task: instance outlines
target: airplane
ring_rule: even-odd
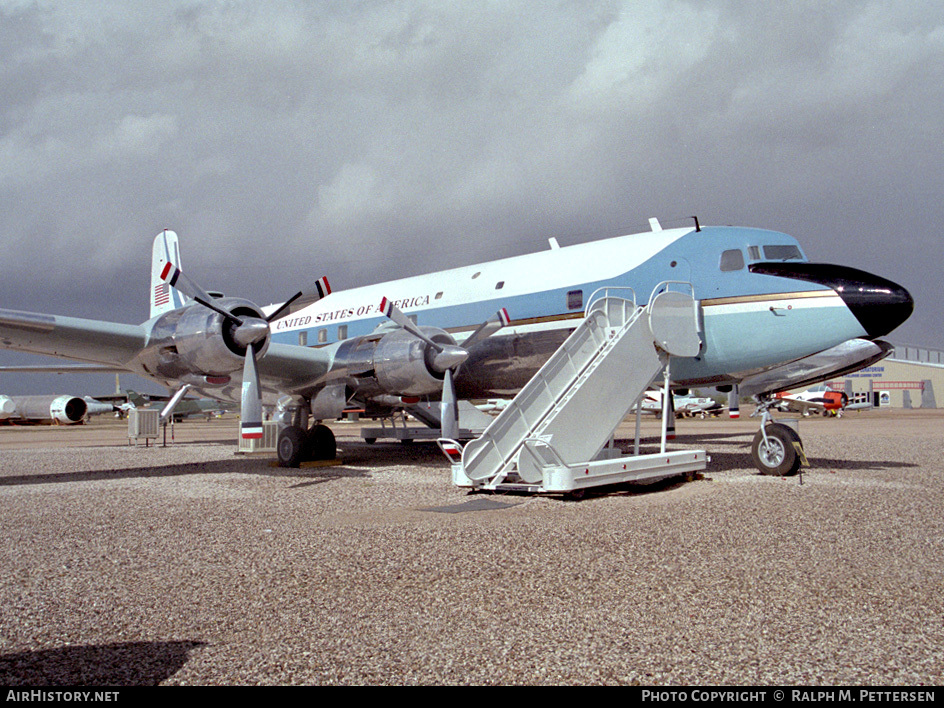
[[[836,391],[826,385],[818,385],[797,394],[790,394],[786,392],[781,392],[776,394],[778,409],[784,411],[792,411],[801,413],[805,417],[814,412],[841,417],[843,411],[848,404],[848,396],[844,392]]]
[[[510,402],[510,400],[505,398],[497,399],[487,399],[484,403],[476,404],[476,407],[481,411],[492,414],[498,414],[506,408]]]
[[[672,406],[675,413],[675,417],[680,418],[700,415],[704,418],[708,415],[715,415],[721,412],[723,407],[713,399],[708,397],[693,396],[687,392],[673,392],[673,399]],[[660,390],[648,390],[640,400],[639,404],[643,412],[662,416],[662,395]]]
[[[710,415],[717,415],[721,413],[724,407],[715,400],[709,397],[675,394],[674,403],[676,412],[679,417],[690,417],[698,415],[704,418]]]
[[[60,425],[73,425],[83,423],[89,416],[112,412],[116,410],[114,406],[100,402],[90,397],[79,397],[68,395],[42,395],[8,396],[0,395],[0,422],[9,423],[50,423]]]
[[[915,303],[906,289],[884,278],[845,266],[809,262],[796,239],[783,233],[747,227],[700,226],[664,229],[652,218],[649,231],[564,247],[549,238],[549,248],[533,253],[331,293],[326,277],[280,304],[262,307],[242,298],[211,296],[181,270],[177,234],[166,229],[156,236],[152,253],[151,320],[135,325],[0,309],[0,347],[82,361],[101,370],[129,371],[179,391],[184,385],[207,397],[241,403],[241,437],[261,437],[262,402],[276,403],[278,464],[294,468],[303,460],[333,458],[337,453],[333,433],[321,421],[334,419],[352,403],[374,416],[388,415],[426,398],[441,399],[440,424],[444,439],[457,431],[456,400],[513,397],[575,328],[600,287],[654,293],[667,281],[688,282],[696,295],[701,344],[697,356],[672,360],[673,387],[732,386],[766,371],[811,357],[856,338],[874,342],[908,319]],[[769,400],[753,447],[766,452],[755,461],[762,472],[774,474],[795,464],[791,435],[769,421]]]
[[[178,421],[188,417],[199,416],[209,418],[231,409],[235,404],[207,398],[196,399],[192,398],[181,398],[169,412],[173,417],[173,419]],[[145,408],[158,406],[163,409],[167,405],[168,400],[154,400],[128,388],[127,393],[128,408]]]

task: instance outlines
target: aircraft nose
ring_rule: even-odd
[[[871,340],[888,334],[909,318],[914,308],[913,298],[905,288],[891,281],[868,272],[844,266],[813,263],[754,263],[749,268],[753,272],[807,281],[827,286],[839,294],[846,305],[862,325]]]

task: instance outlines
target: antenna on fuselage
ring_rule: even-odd
[[[699,220],[697,216],[698,215],[694,215],[690,217],[694,220],[695,224],[695,228],[696,232],[700,232],[701,230]]]

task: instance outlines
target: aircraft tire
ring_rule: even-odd
[[[305,452],[305,431],[298,427],[294,426],[289,426],[282,429],[279,434],[277,444],[278,466],[288,468],[297,468],[299,467]]]
[[[316,424],[308,430],[306,438],[306,458],[312,460],[334,460],[337,454],[336,441],[335,437],[330,428],[322,424]]]
[[[773,476],[788,476],[796,474],[799,469],[801,461],[793,442],[800,442],[799,435],[791,428],[785,425],[775,423],[767,426],[766,431],[769,444],[765,446],[762,431],[758,431],[754,438],[751,449],[752,461],[762,474]]]

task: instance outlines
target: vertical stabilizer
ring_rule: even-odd
[[[177,290],[161,278],[162,271],[169,261],[179,268],[181,262],[179,252],[178,238],[175,232],[168,230],[164,230],[156,236],[153,243],[150,288],[150,318],[184,306],[186,298]]]

